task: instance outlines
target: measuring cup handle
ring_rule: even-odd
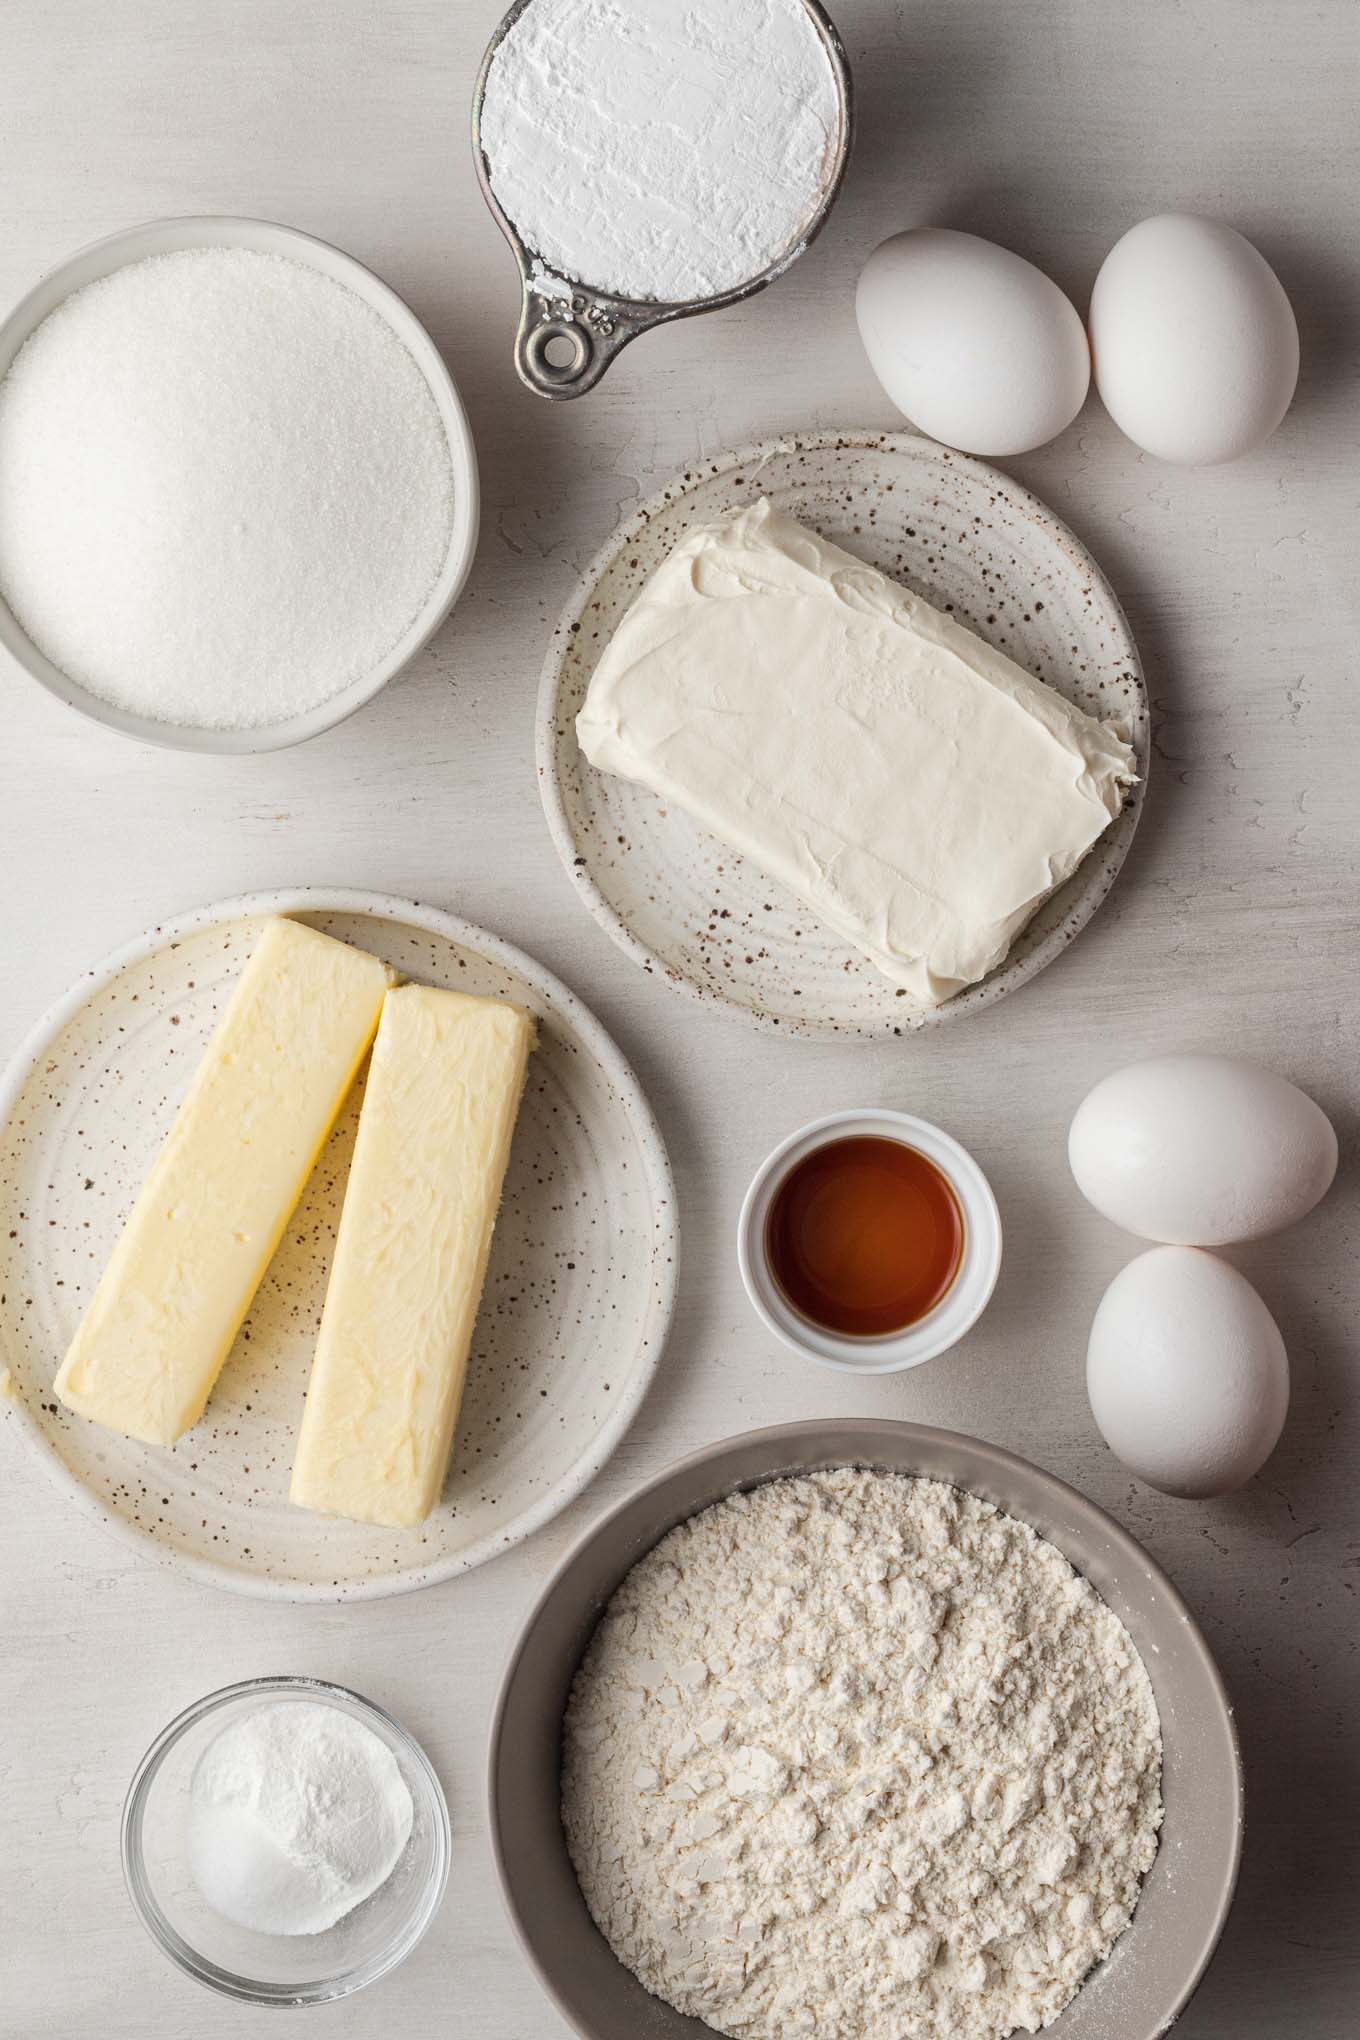
[[[570,299],[546,298],[526,286],[514,353],[515,365],[521,380],[536,393],[553,401],[576,397],[594,386],[623,347],[655,319],[629,317],[614,306],[576,290]]]

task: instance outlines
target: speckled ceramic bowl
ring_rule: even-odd
[[[556,629],[543,670],[536,732],[540,789],[553,840],[579,895],[596,920],[634,961],[687,994],[787,1034],[883,1037],[956,1021],[1000,1000],[1059,956],[1105,900],[1133,839],[1150,758],[1150,718],[1137,651],[1114,592],[1086,549],[1039,500],[998,471],[925,439],[902,433],[817,433],[746,447],[684,473],[627,519],[587,568]],[[592,769],[579,751],[574,724],[596,663],[617,623],[646,580],[690,528],[762,496],[947,610],[1090,713],[1120,723],[1134,746],[1140,783],[1073,877],[1041,907],[995,972],[940,1007],[922,1008],[752,865],[647,789]]]
[[[493,1722],[489,1766],[490,1832],[507,1908],[529,1960],[571,2031],[588,2040],[709,2040],[711,2028],[662,2004],[618,1961],[589,1916],[567,1852],[559,1813],[560,1725],[572,1677],[606,1602],[632,1565],[678,1523],[727,1495],[778,1476],[855,1463],[944,1480],[989,1500],[1053,1542],[1125,1623],[1147,1666],[1162,1721],[1165,1818],[1160,1846],[1129,1928],[1046,2033],[1054,2040],[1157,2040],[1185,2006],[1214,1951],[1232,1900],[1242,1845],[1242,1778],[1232,1710],[1205,1642],[1175,1586],[1121,1527],[1076,1491],[1016,1456],[974,1438],[913,1424],[850,1418],[778,1426],[715,1443],[662,1472],[597,1521],[565,1556],[524,1626],[506,1672]]]
[[[584,1487],[614,1450],[642,1399],[662,1350],[675,1292],[677,1245],[674,1196],[664,1147],[634,1076],[601,1027],[567,988],[514,947],[439,910],[374,895],[316,890],[259,895],[202,909],[155,929],[86,975],[31,1034],[0,1083],[0,1375],[10,1376],[0,1424],[32,1446],[63,1490],[145,1551],[213,1584],[280,1598],[328,1600],[389,1594],[450,1577],[495,1555],[542,1525]],[[540,1020],[487,1277],[451,1467],[439,1506],[421,1527],[395,1531],[327,1518],[288,1504],[289,1473],[361,1099],[352,1093],[254,1301],[203,1417],[172,1449],[137,1444],[65,1410],[50,1390],[61,1357],[261,924],[268,913],[288,913],[381,956],[406,977],[524,1002]]]

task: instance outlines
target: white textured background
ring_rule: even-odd
[[[568,1538],[630,1484],[691,1446],[760,1421],[838,1411],[898,1414],[972,1430],[1026,1453],[1110,1507],[1173,1573],[1202,1620],[1237,1702],[1249,1770],[1248,1850],[1238,1904],[1216,1964],[1179,2030],[1190,2040],[1343,2040],[1359,2017],[1357,1654],[1356,942],[1357,418],[1360,9],[1334,0],[832,0],[859,79],[859,151],[832,226],[788,280],[751,304],[640,341],[592,397],[554,408],[520,390],[508,363],[516,303],[512,262],[478,196],[467,145],[468,94],[499,0],[4,0],[0,8],[0,301],[86,240],[158,213],[228,211],[275,216],[343,244],[404,292],[444,348],[470,407],[486,495],[482,552],[463,604],[411,673],[345,727],[293,753],[239,762],[144,751],[85,726],[12,673],[0,674],[0,1052],[92,960],[169,911],[250,888],[308,882],[378,887],[448,905],[525,945],[587,996],[634,1060],[661,1117],[678,1172],[686,1249],[680,1322],[656,1388],[622,1453],[576,1508],[519,1552],[443,1589],[371,1607],[300,1611],[212,1595],[143,1563],[68,1508],[11,1439],[0,1454],[0,2036],[169,2040],[273,2031],[271,2015],[216,2001],[173,1972],[146,1942],[123,1896],[117,1858],[118,1809],[133,1764],[168,1715],[211,1686],[264,1670],[306,1670],[357,1685],[406,1719],[441,1767],[458,1832],[450,1901],[410,1964],[370,1993],[307,2017],[320,2040],[399,2033],[549,2040],[561,2030],[514,1948],[494,1891],[480,1798],[484,1732],[496,1676],[519,1619]],[[1094,547],[1129,608],[1158,712],[1157,771],[1139,842],[1111,901],[1077,946],[1032,987],[973,1023],[888,1047],[782,1044],[682,1002],[628,964],[574,903],[541,820],[531,762],[532,705],[543,641],[575,574],[624,511],[696,456],[789,428],[895,422],[862,359],[851,311],[856,270],[880,237],[916,221],[980,230],[1039,260],[1083,302],[1104,250],[1137,218],[1175,206],[1225,215],[1259,242],[1296,302],[1305,358],[1297,408],[1261,455],[1230,469],[1187,475],[1139,456],[1092,406],[1056,445],[1010,465]],[[1064,1168],[1065,1122],[1090,1081],[1133,1056],[1176,1046],[1251,1052],[1303,1082],[1337,1118],[1347,1169],[1327,1205],[1295,1232],[1238,1254],[1285,1329],[1295,1392],[1286,1437],[1261,1479],[1236,1499],[1188,1505],[1136,1487],[1095,1436],[1080,1383],[1087,1322],[1130,1245],[1081,1203]],[[739,1294],[730,1236],[745,1180],[774,1139],[811,1112],[869,1100],[927,1113],[975,1147],[1003,1203],[1009,1254],[993,1310],[963,1349],[913,1376],[855,1386],[802,1370],[759,1333]]]

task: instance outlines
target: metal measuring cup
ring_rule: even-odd
[[[528,245],[496,199],[480,132],[487,78],[504,37],[534,0],[516,0],[493,33],[481,63],[473,97],[471,122],[474,161],[485,201],[515,254],[522,286],[522,306],[514,346],[514,362],[521,380],[534,392],[553,401],[572,398],[591,390],[624,347],[640,334],[663,323],[722,308],[754,295],[785,272],[800,256],[822,228],[843,182],[853,135],[852,83],[848,59],[838,33],[819,0],[802,0],[824,46],[836,83],[840,119],[832,167],[819,206],[787,247],[767,267],[737,287],[715,295],[678,302],[622,299],[579,279],[568,277]],[[543,279],[560,280],[564,292],[556,294],[534,280],[536,272]]]

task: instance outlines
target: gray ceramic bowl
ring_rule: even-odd
[[[705,2040],[711,2029],[653,1999],[615,1957],[589,1917],[568,1857],[559,1817],[560,1724],[570,1682],[603,1606],[628,1569],[674,1525],[723,1496],[782,1474],[855,1463],[943,1479],[980,1495],[1024,1520],[1059,1547],[1128,1626],[1151,1675],[1163,1725],[1165,1822],[1161,1846],[1130,1928],[1047,2033],[1059,2040],[1155,2040],[1184,2007],[1211,1957],[1231,1904],[1241,1850],[1243,1785],[1231,1707],[1204,1640],[1172,1583],[1114,1521],[1068,1486],[1007,1452],[966,1436],[902,1422],[841,1419],[782,1426],[731,1438],[679,1462],[615,1508],[570,1550],[530,1616],[509,1663],[493,1723],[489,1775],[490,1828],[502,1889],[513,1924],[541,1982],[572,2029],[588,2040]]]

